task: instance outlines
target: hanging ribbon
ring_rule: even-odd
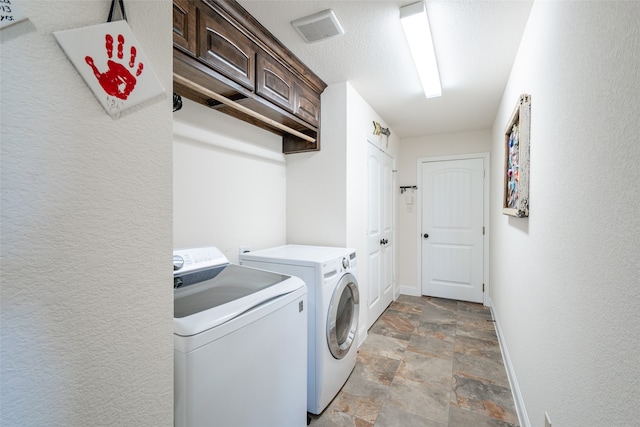
[[[124,5],[124,0],[112,0],[108,17],[107,22],[112,22],[116,1],[119,3],[122,17],[122,19],[126,21],[127,20]]]
[[[119,117],[120,112],[151,99],[164,93],[164,89],[151,67],[127,21],[123,0],[116,0],[112,0],[107,22],[85,27],[54,32],[56,40],[108,114],[115,118]],[[122,19],[114,20],[116,1],[118,1]]]

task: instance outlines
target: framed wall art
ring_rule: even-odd
[[[527,94],[522,94],[518,101],[507,125],[505,131],[504,191],[503,196],[503,214],[518,217],[529,217],[529,191],[530,139],[531,96]]]

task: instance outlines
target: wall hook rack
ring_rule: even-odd
[[[418,187],[415,185],[411,186],[400,186],[400,190],[401,194],[402,194],[409,189],[416,190]]]

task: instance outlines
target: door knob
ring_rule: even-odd
[[[429,238],[429,236],[426,232],[423,236],[425,239]]]

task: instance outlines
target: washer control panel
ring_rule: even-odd
[[[174,274],[183,273],[204,268],[212,267],[229,264],[228,259],[224,256],[220,250],[214,247],[204,247],[200,248],[174,250],[173,255],[173,264]]]

